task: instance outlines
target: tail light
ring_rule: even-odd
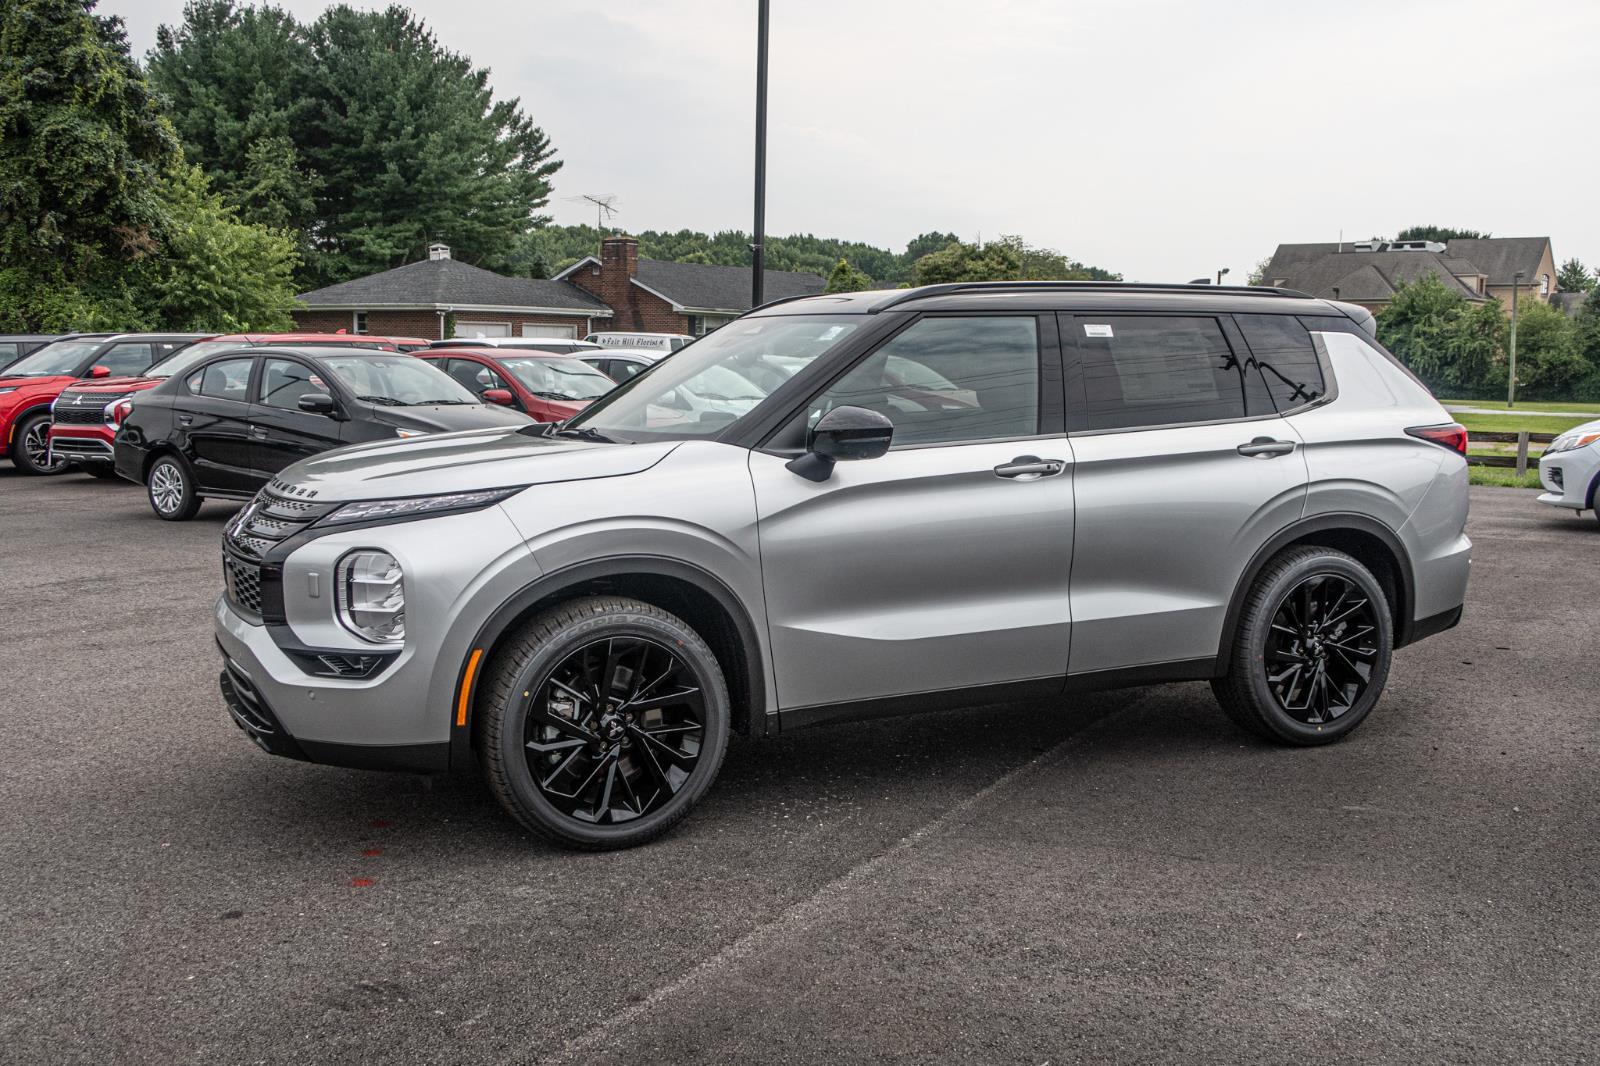
[[[130,399],[124,399],[111,404],[107,410],[107,421],[114,430],[119,428],[129,415],[134,406]]]
[[[1441,446],[1463,456],[1467,455],[1468,445],[1468,430],[1463,426],[1455,422],[1446,424],[1408,428],[1404,431],[1409,435]]]

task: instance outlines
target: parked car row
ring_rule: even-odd
[[[448,431],[563,421],[669,352],[643,348],[613,351],[591,342],[557,338],[509,338],[443,341],[347,334],[106,334],[47,337],[0,374],[0,428],[14,464],[26,474],[50,474],[73,468],[103,479],[126,478],[145,485],[155,514],[168,521],[192,518],[204,498],[244,499],[294,461],[346,444]]]

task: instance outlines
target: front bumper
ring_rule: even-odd
[[[1600,474],[1600,449],[1592,445],[1543,457],[1539,464],[1540,482],[1545,491],[1538,498],[1539,502],[1554,506],[1579,510],[1584,510],[1593,505],[1592,491]]]
[[[71,426],[53,422],[48,433],[49,446],[53,458],[73,463],[111,463],[114,457],[113,446],[114,433],[110,427],[105,425]]]

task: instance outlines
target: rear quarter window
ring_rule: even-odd
[[[1171,425],[1240,419],[1264,413],[1268,402],[1243,373],[1242,354],[1235,352],[1217,318],[1197,316],[1084,315],[1075,317],[1069,331],[1079,356],[1081,393],[1073,420],[1076,429],[1092,431],[1150,428]]]
[[[1287,315],[1256,315],[1242,314],[1234,317],[1249,347],[1256,372],[1260,374],[1278,412],[1286,413],[1303,408],[1322,399],[1326,395],[1327,387],[1321,364],[1309,333],[1297,318]]]

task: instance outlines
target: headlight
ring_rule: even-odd
[[[396,428],[395,433],[397,438],[406,439],[427,435],[426,431],[418,430]]]
[[[340,621],[357,636],[375,643],[395,643],[404,640],[404,585],[402,569],[394,557],[383,551],[363,549],[351,552],[340,560],[336,569],[336,599]]]
[[[521,491],[522,486],[515,487],[400,499],[363,501],[347,503],[320,520],[321,524],[333,524],[416,517],[442,512],[474,510],[495,503]]]
[[[1584,432],[1582,433],[1569,433],[1561,435],[1546,448],[1544,454],[1551,454],[1578,449],[1600,440],[1600,432]]]

